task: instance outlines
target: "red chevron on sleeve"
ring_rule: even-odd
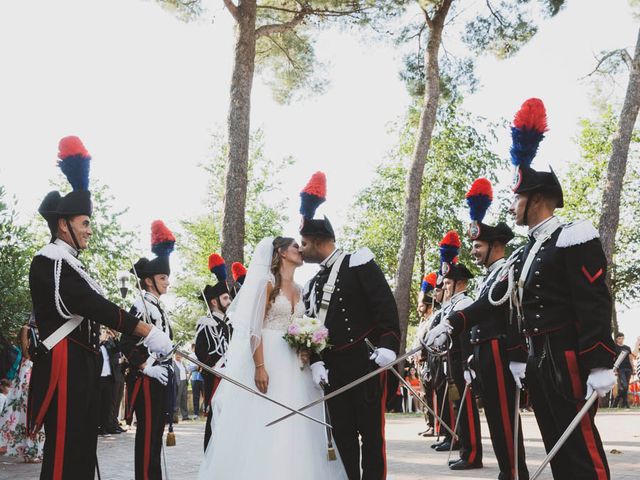
[[[582,267],[582,272],[590,283],[592,284],[603,274],[603,270],[601,267],[595,274],[591,275],[590,273],[584,265]]]

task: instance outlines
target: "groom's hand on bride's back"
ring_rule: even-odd
[[[256,367],[255,371],[255,375],[254,379],[256,386],[261,393],[266,394],[268,389],[269,377],[264,365],[259,366],[261,367]]]

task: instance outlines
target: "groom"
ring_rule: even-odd
[[[317,172],[301,194],[303,221],[300,229],[301,239],[300,251],[306,263],[320,263],[320,270],[305,287],[304,300],[308,315],[324,319],[325,325],[329,330],[329,342],[332,346],[313,359],[311,367],[314,381],[317,385],[326,384],[326,394],[337,389],[381,366],[395,361],[400,337],[397,309],[393,295],[381,269],[375,262],[370,249],[364,248],[353,254],[345,254],[336,248],[334,231],[328,219],[314,220],[315,209],[324,199],[326,190],[324,173]],[[381,480],[386,478],[386,460],[384,430],[386,372],[331,399],[328,403],[334,439],[350,480]],[[368,339],[378,347],[372,356],[364,340]],[[360,471],[360,454],[362,450],[362,477]]]

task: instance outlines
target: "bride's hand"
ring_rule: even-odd
[[[264,365],[255,368],[255,376],[254,378],[256,386],[261,393],[266,394],[268,386],[269,381],[269,377]]]

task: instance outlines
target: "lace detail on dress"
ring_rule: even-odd
[[[301,292],[299,300],[295,306],[292,314],[291,303],[287,297],[281,292],[276,298],[265,318],[263,329],[276,330],[285,331],[291,323],[292,319],[296,317],[302,317],[305,311],[302,299]],[[298,288],[299,292],[301,290],[299,286]]]

